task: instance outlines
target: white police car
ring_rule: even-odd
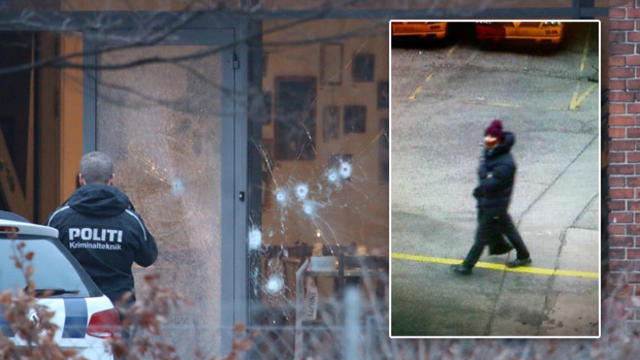
[[[103,339],[119,335],[120,320],[118,314],[110,300],[103,294],[76,260],[58,241],[58,229],[29,223],[0,219],[0,291],[21,289],[26,287],[24,276],[21,271],[14,266],[14,262],[10,260],[10,256],[15,253],[15,246],[21,242],[25,243],[25,254],[32,251],[34,255],[31,262],[35,269],[31,279],[35,284],[39,304],[45,305],[56,314],[52,320],[58,327],[54,339],[62,349],[75,349],[78,354],[90,360],[97,359],[113,359],[113,356],[105,346]],[[3,311],[0,311],[0,328],[2,335],[11,339],[19,346],[25,343],[15,335],[4,318]],[[33,314],[33,321],[37,321],[37,314]]]

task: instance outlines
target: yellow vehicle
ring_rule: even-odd
[[[414,21],[393,21],[391,24],[392,37],[407,36],[416,36],[431,39],[442,39],[446,37],[448,28],[448,24],[445,22],[436,22]]]
[[[546,42],[556,44],[561,42],[563,34],[564,24],[559,22],[549,21],[528,22],[525,21],[521,22],[480,22],[476,23],[476,38],[480,40],[491,40],[495,41],[506,40],[532,40],[536,42]]]

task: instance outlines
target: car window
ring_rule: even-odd
[[[50,297],[91,297],[100,296],[101,292],[80,266],[57,240],[42,238],[9,239],[0,236],[0,292],[9,289],[16,291],[27,286],[24,277],[21,271],[14,266],[14,262],[10,258],[15,251],[17,245],[21,240],[26,243],[25,254],[33,250],[34,254],[31,262],[35,270],[32,278],[37,289],[58,289],[78,292],[54,295]]]

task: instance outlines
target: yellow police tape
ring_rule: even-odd
[[[525,273],[554,276],[567,276],[599,279],[599,274],[595,272],[576,271],[568,270],[558,270],[532,267],[526,266],[513,268],[509,268],[502,264],[483,262],[478,262],[475,267],[503,271]],[[454,259],[434,257],[419,255],[414,255],[392,252],[392,258],[394,259],[412,261],[441,264],[461,264],[461,259]]]

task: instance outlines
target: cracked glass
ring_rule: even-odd
[[[258,133],[251,138],[262,158],[262,176],[258,185],[262,193],[259,218],[252,218],[248,239],[251,262],[249,280],[252,302],[250,314],[252,323],[267,326],[305,326],[310,324],[334,326],[340,322],[338,314],[346,287],[355,286],[361,290],[366,315],[382,329],[385,325],[387,297],[388,235],[388,109],[379,106],[379,83],[388,84],[388,50],[386,32],[387,23],[383,21],[326,20],[313,21],[271,34],[267,29],[283,25],[285,21],[264,21],[263,60],[266,65],[261,84],[263,91],[272,94],[272,111]],[[362,64],[355,64],[354,59],[367,58],[366,82],[362,81]],[[306,312],[297,324],[295,310],[302,306]]]
[[[189,349],[198,348],[205,352],[217,350],[219,334],[211,324],[220,324],[221,260],[220,146],[221,142],[221,93],[220,88],[222,69],[220,57],[216,55],[174,63],[158,63],[114,71],[100,71],[98,80],[97,115],[97,149],[111,155],[114,161],[117,186],[127,194],[156,239],[160,255],[153,266],[146,269],[135,266],[133,270],[137,286],[143,283],[144,274],[155,272],[162,274],[161,282],[194,302],[194,306],[175,312],[165,333],[171,343],[184,344],[178,349],[192,355]],[[172,45],[132,49],[102,54],[99,62],[103,65],[122,63],[152,56],[174,57],[203,50],[204,46],[180,46]],[[205,338],[217,340],[198,341]]]

